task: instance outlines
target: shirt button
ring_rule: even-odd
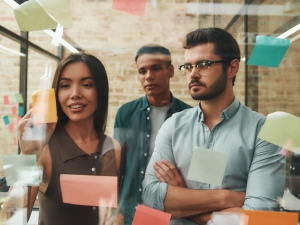
[[[144,156],[147,156],[147,153],[144,153]]]
[[[150,109],[148,106],[147,110],[149,111]]]
[[[97,159],[97,156],[94,156],[94,159]]]
[[[93,210],[96,210],[96,208],[97,207],[93,206]]]
[[[205,129],[206,132],[208,132],[208,129]]]
[[[148,139],[150,136],[148,133],[147,135]]]
[[[140,193],[142,190],[140,187],[139,189]]]
[[[141,171],[141,174],[144,174],[144,171]]]
[[[95,168],[92,168],[91,171],[95,171]]]
[[[148,120],[151,118],[147,117],[147,121]]]

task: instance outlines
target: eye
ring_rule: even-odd
[[[152,69],[156,72],[157,72],[161,70],[161,69],[162,68],[157,66]]]
[[[69,87],[71,86],[68,84],[63,84],[63,83],[59,85],[59,88],[64,89],[68,88]]]
[[[85,83],[81,86],[88,88],[92,88],[94,85],[91,83]]]
[[[184,67],[184,69],[188,70],[192,70],[193,66],[190,64],[185,64]]]
[[[200,61],[202,62],[198,62],[196,66],[198,67],[196,68],[204,68],[209,67],[211,63],[207,61]]]
[[[146,70],[140,70],[138,71],[140,75],[145,75],[146,74]]]

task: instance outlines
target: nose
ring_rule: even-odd
[[[77,85],[73,87],[71,91],[71,99],[73,100],[82,98],[82,93],[81,95],[80,87],[78,87]]]
[[[200,78],[201,75],[200,74],[197,68],[195,67],[197,66],[193,66],[192,70],[189,76],[191,79]]]
[[[152,80],[153,78],[153,72],[152,74],[151,70],[148,70],[145,76],[146,76],[146,80],[149,81],[147,80]]]

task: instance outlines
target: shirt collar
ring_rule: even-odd
[[[64,127],[60,127],[59,130],[55,136],[54,140],[56,143],[56,147],[57,147],[63,161],[66,161],[75,158],[85,155],[87,155],[84,151],[80,149],[66,131]],[[103,137],[102,136],[104,135],[100,135],[100,144],[97,149],[97,153],[101,154],[101,145]]]
[[[224,110],[222,112],[220,115],[220,119],[223,120],[225,120],[227,122],[237,111],[240,105],[240,102],[236,99],[238,98],[234,98],[234,100],[231,105]],[[198,112],[198,122],[203,122],[204,120],[204,114],[200,106],[200,100],[197,108]]]
[[[147,110],[150,106],[150,105],[147,99],[146,95],[142,97],[142,103],[141,110]],[[174,107],[175,107],[175,104],[174,103],[176,100],[173,96],[171,92],[170,91],[171,100],[171,104],[170,109],[171,107],[172,111],[176,111]]]

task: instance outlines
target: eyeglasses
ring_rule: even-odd
[[[181,70],[182,74],[186,76],[190,75],[193,69],[193,67],[195,67],[200,75],[207,75],[209,74],[211,65],[217,63],[222,63],[226,62],[221,60],[215,61],[213,61],[203,60],[198,62],[194,65],[190,64],[186,64],[179,66],[179,70]]]

